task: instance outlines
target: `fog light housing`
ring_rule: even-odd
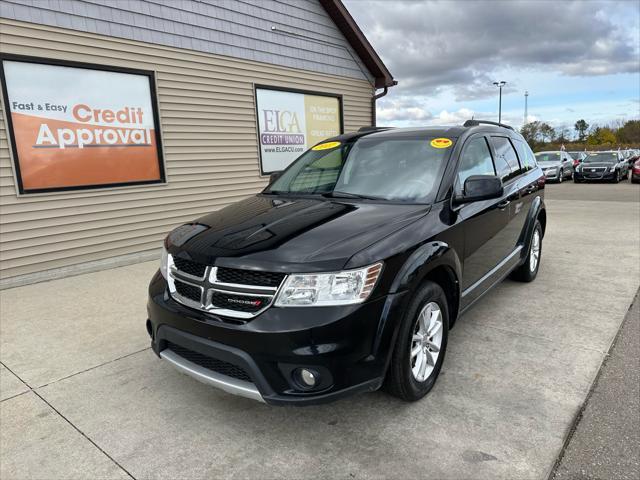
[[[299,385],[305,389],[312,389],[319,385],[320,381],[320,375],[315,371],[310,369],[304,368],[299,368],[294,371],[294,377],[296,381]]]

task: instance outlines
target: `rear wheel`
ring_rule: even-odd
[[[524,263],[513,272],[511,276],[514,280],[525,282],[531,282],[536,278],[539,268],[542,251],[542,228],[539,220],[536,220],[533,231],[529,247],[529,251]]]
[[[413,297],[402,321],[385,381],[385,388],[389,393],[406,401],[415,401],[420,399],[432,389],[439,374],[444,358],[447,344],[449,328],[448,305],[444,292],[439,285],[428,280],[420,288]]]

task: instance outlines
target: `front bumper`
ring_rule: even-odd
[[[168,294],[164,278],[158,272],[149,286],[148,328],[152,338],[152,347],[155,353],[182,371],[204,382],[232,393],[274,404],[315,404],[328,402],[353,393],[376,390],[382,385],[397,324],[390,319],[398,318],[404,305],[404,294],[400,293],[377,298],[360,305],[335,307],[281,308],[272,307],[245,324],[191,309],[173,300]],[[316,389],[306,390],[296,383],[293,373],[296,368],[308,368],[319,374],[320,380]]]
[[[548,171],[544,171],[546,181],[559,181],[560,176],[559,175],[559,170],[556,169],[554,172],[554,170]]]
[[[595,173],[580,171],[574,171],[574,180],[583,181],[601,181],[614,180],[617,174],[616,171],[612,172],[608,171],[602,172],[593,172]]]

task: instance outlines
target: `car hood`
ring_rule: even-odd
[[[231,205],[202,217],[191,224],[179,227],[168,236],[167,243],[170,252],[180,257],[211,265],[290,272],[339,270],[344,267],[349,259],[356,253],[429,213],[430,206],[365,202],[354,202],[332,199],[292,198],[257,195]]]

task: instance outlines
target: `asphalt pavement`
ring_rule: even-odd
[[[0,479],[164,478],[324,478],[547,479],[556,464],[640,284],[640,184],[592,185],[566,183],[547,187],[548,220],[539,275],[530,285],[505,280],[458,321],[450,336],[448,350],[439,380],[429,395],[417,403],[405,403],[378,391],[315,407],[273,407],[220,392],[181,374],[152,354],[145,329],[147,285],[158,264],[154,261],[0,291]],[[590,441],[616,442],[604,434],[627,431],[621,425],[631,423],[633,414],[618,404],[616,410],[625,421],[587,436]],[[579,424],[562,460],[568,462],[581,430]],[[602,413],[586,406],[582,418],[601,417]],[[589,463],[577,457],[575,463],[600,476]],[[633,458],[633,450],[619,450],[623,458]],[[584,444],[577,452],[598,446]],[[590,397],[596,400],[599,386]]]
[[[594,386],[570,436],[551,478],[555,480],[594,480],[603,479],[636,480],[640,478],[640,298],[637,294],[634,303],[628,312],[621,329],[602,367]]]

